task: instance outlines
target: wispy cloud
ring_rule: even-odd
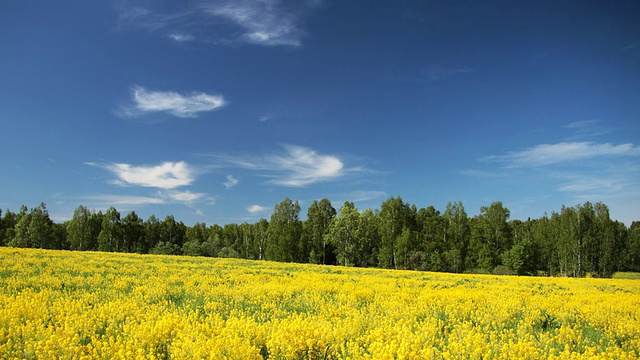
[[[264,206],[258,205],[252,205],[247,207],[247,211],[252,214],[261,213],[266,211],[270,209],[269,208]]]
[[[132,188],[138,187],[155,189],[150,195],[147,189],[147,195],[125,195],[105,194],[86,196],[82,198],[94,202],[99,206],[114,206],[118,205],[131,206],[166,204],[182,204],[195,210],[198,215],[203,212],[195,206],[202,203],[215,204],[215,198],[204,193],[194,192],[190,190],[176,190],[180,188],[191,185],[196,180],[197,169],[183,161],[177,162],[164,162],[157,165],[145,166],[136,166],[124,163],[102,165],[94,162],[85,162],[86,165],[103,168],[115,175],[115,179],[110,180],[109,183],[123,187]]]
[[[118,17],[118,22],[117,26],[119,30],[122,30],[132,28],[137,28],[153,32],[165,29],[172,28],[173,24],[188,23],[193,15],[192,10],[184,10],[168,13],[163,13],[155,12],[148,8],[133,6],[130,6],[123,8]]]
[[[323,181],[331,180],[344,175],[344,165],[340,159],[335,156],[329,155],[320,155],[310,149],[298,146],[293,146],[289,145],[285,147],[287,154],[283,156],[273,156],[271,159],[276,168],[286,173],[284,177],[273,180],[273,183],[281,185],[297,187]]]
[[[169,34],[169,38],[177,42],[187,42],[192,41],[195,39],[193,35],[189,34],[179,33],[171,33],[173,34]]]
[[[278,0],[261,0],[257,1],[247,0],[210,0],[193,3],[186,3],[178,10],[168,12],[152,8],[138,7],[127,7],[120,13],[119,24],[120,29],[137,28],[152,32],[164,32],[170,38],[176,41],[186,41],[197,40],[202,42],[225,43],[233,43],[240,42],[268,46],[300,46],[306,34],[303,28],[303,19],[319,8],[320,1],[304,1],[290,2]],[[189,39],[183,38],[188,33]]]
[[[123,195],[115,195],[104,194],[100,195],[93,195],[80,197],[83,199],[97,202],[101,204],[106,204],[106,206],[115,206],[119,205],[132,206],[136,206],[154,204],[165,204],[166,202],[164,198],[158,197],[139,196]]]
[[[228,189],[237,185],[238,183],[240,181],[231,175],[227,175],[226,179],[228,180],[222,184]]]
[[[134,186],[151,187],[158,188],[167,190],[189,185],[195,180],[195,169],[185,162],[182,161],[178,162],[164,162],[159,165],[151,166],[136,166],[124,163],[120,163],[101,166],[113,173],[117,177],[111,183],[124,186],[132,185]],[[86,163],[87,165],[100,166],[93,163]]]
[[[243,30],[240,39],[246,42],[262,45],[279,45],[300,46],[304,33],[300,28],[298,24],[299,20],[299,15],[284,8],[280,2],[276,0],[270,0],[266,1],[231,1],[220,3],[215,3],[205,7],[205,11],[215,17],[220,17],[228,20],[235,24]]]
[[[541,166],[605,156],[640,156],[640,148],[628,143],[626,144],[614,145],[607,143],[579,142],[563,142],[555,144],[541,144],[525,150],[504,155],[491,156],[484,159],[488,161],[495,161],[504,163],[509,167],[536,166]]]
[[[171,91],[152,91],[140,86],[133,86],[132,91],[132,105],[121,109],[120,114],[125,117],[134,117],[155,112],[167,112],[175,116],[183,118],[190,118],[197,117],[199,113],[216,110],[224,106],[226,102],[223,96],[196,92],[187,95]]]
[[[261,115],[258,120],[261,122],[266,122],[274,119],[276,116],[272,114],[263,114],[265,115]]]
[[[570,138],[573,139],[589,137],[594,137],[598,136],[605,135],[612,132],[613,130],[602,125],[601,121],[597,120],[585,120],[581,121],[572,122],[562,127],[572,130],[576,134]]]
[[[212,155],[229,166],[262,172],[264,176],[271,178],[270,183],[277,185],[291,187],[303,187],[315,183],[335,180],[360,169],[346,167],[342,159],[337,156],[320,154],[313,150],[302,146],[285,145],[283,153],[277,153],[258,158],[221,155]]]
[[[384,198],[388,197],[386,193],[382,191],[370,190],[359,190],[350,193],[347,197],[349,201],[358,202]]]
[[[167,196],[168,196],[172,199],[179,202],[191,203],[199,200],[205,197],[207,195],[203,193],[194,193],[190,191],[186,190],[188,191],[172,191],[166,192]]]

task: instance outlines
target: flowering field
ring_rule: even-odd
[[[434,359],[593,358],[630,359],[640,357],[640,280],[628,280],[504,277],[379,270],[220,259],[0,248],[0,358],[175,359],[291,359]]]

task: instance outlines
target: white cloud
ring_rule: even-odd
[[[344,175],[344,165],[340,159],[334,156],[328,155],[319,155],[314,151],[304,147],[287,145],[285,148],[288,153],[284,156],[273,156],[271,160],[276,169],[285,173],[284,176],[278,178],[272,181],[273,183],[284,186],[299,187],[318,182],[330,180],[340,177]]]
[[[212,111],[218,109],[224,106],[227,103],[222,95],[215,95],[203,93],[194,93],[186,95],[171,91],[151,91],[139,86],[132,87],[132,94],[134,105],[123,110],[122,115],[129,117],[133,117],[152,112],[167,112],[181,118],[188,118],[197,117],[198,113]]]
[[[132,185],[165,189],[172,189],[191,184],[195,179],[195,170],[189,165],[183,161],[178,162],[165,162],[159,165],[153,166],[136,166],[121,163],[106,166],[104,167],[114,173],[119,178],[113,182],[119,185]]]
[[[173,191],[165,193],[170,197],[170,198],[176,201],[189,203],[202,199],[205,195],[206,194],[200,193],[194,193],[190,191],[184,191],[178,192]]]
[[[226,19],[240,27],[243,32],[240,39],[246,42],[255,44],[272,46],[277,45],[300,46],[304,33],[300,28],[298,24],[300,20],[300,14],[284,8],[278,0],[265,0],[261,1],[233,1],[219,2],[208,5],[205,10],[208,14]]]
[[[349,201],[358,202],[371,200],[381,198],[386,198],[387,196],[386,192],[372,190],[368,191],[364,190],[359,190],[361,191],[355,191],[351,193],[348,197]]]
[[[505,174],[495,179],[500,179],[501,187],[505,188],[502,182],[507,177],[516,184],[531,187],[530,191],[551,194],[560,203],[571,205],[587,201],[594,202],[602,201],[612,208],[612,216],[628,224],[637,213],[634,207],[640,197],[640,167],[637,162],[640,155],[640,147],[630,143],[620,144],[585,142],[567,142],[552,144],[542,144],[520,151],[498,156],[493,156],[483,159],[503,166],[508,170],[499,171],[495,174]],[[599,124],[595,121],[574,122],[563,127],[579,132],[583,131],[587,135],[595,134],[593,130]]]
[[[158,204],[163,204],[167,202],[164,199],[157,197],[138,196],[124,195],[94,195],[90,196],[85,196],[81,198],[84,199],[106,204],[110,206],[122,205],[133,206],[139,205]]]
[[[268,210],[269,208],[263,206],[257,205],[252,205],[248,207],[247,206],[247,211],[252,214],[254,214],[264,212]]]
[[[275,118],[275,115],[269,114],[264,114],[259,117],[259,121],[262,122],[266,122],[271,120]]]
[[[484,160],[493,161],[504,162],[510,167],[535,166],[542,166],[565,162],[581,160],[604,156],[636,156],[640,155],[640,147],[636,147],[632,144],[627,144],[613,145],[608,143],[576,142],[565,142],[554,144],[543,144],[518,152],[497,156],[490,156]]]
[[[192,41],[194,40],[194,36],[189,34],[177,33],[173,33],[169,35],[169,38],[177,42],[185,42]]]
[[[301,187],[320,182],[332,181],[345,176],[350,173],[364,171],[364,168],[346,168],[342,159],[337,156],[319,154],[313,150],[302,146],[284,145],[284,152],[258,157],[250,157],[219,155],[209,155],[231,166],[259,172],[265,177],[270,178],[269,183],[289,187]]]
[[[161,33],[175,41],[195,41],[220,44],[240,42],[268,46],[301,46],[305,32],[302,28],[304,18],[320,6],[321,1],[306,1],[286,2],[278,0],[207,0],[182,4],[179,10],[167,11],[158,9],[153,2],[144,4],[152,8],[134,7],[130,6],[123,9],[120,15],[118,24],[120,29],[142,29],[152,33]]]
[[[580,121],[573,122],[562,127],[573,130],[576,134],[570,138],[572,139],[590,137],[594,137],[604,135],[609,133],[613,131],[613,129],[602,126],[600,121],[596,120],[586,120]]]
[[[231,175],[227,175],[226,179],[228,180],[225,183],[224,181],[224,186],[228,189],[237,185],[239,181],[239,180],[234,177]]]

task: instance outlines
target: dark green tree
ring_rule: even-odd
[[[298,246],[302,230],[302,225],[299,219],[300,206],[298,202],[293,202],[290,198],[285,198],[282,202],[275,206],[273,214],[271,216],[267,236],[267,241],[265,254],[267,260],[277,261],[292,262],[299,261]]]
[[[322,264],[333,263],[332,261],[335,257],[331,243],[328,242],[325,236],[329,231],[329,227],[333,218],[336,216],[336,211],[328,199],[324,198],[319,201],[314,200],[309,207],[307,212],[308,218],[304,224],[304,232],[309,244],[309,262],[317,264]]]
[[[446,271],[455,272],[461,272],[465,270],[466,255],[470,230],[469,219],[462,202],[449,202],[442,216],[445,225],[444,238],[444,246],[445,250],[443,257]]]
[[[365,209],[360,215],[359,226],[357,230],[357,237],[359,240],[356,261],[356,266],[369,267],[378,266],[378,250],[380,242],[379,226],[379,217],[370,209]]]
[[[139,247],[139,243],[144,237],[145,231],[143,221],[134,211],[130,211],[122,220],[122,238],[123,240],[121,249],[117,249],[114,251],[128,252],[128,253],[136,251]]]
[[[92,234],[90,220],[92,211],[81,205],[74,211],[73,217],[67,224],[68,241],[72,250],[89,250],[92,242],[91,238]]]
[[[484,270],[491,272],[500,262],[502,253],[511,248],[511,239],[508,221],[511,212],[500,202],[494,202],[488,207],[481,207],[480,214],[474,219],[472,229],[470,248],[475,265]]]
[[[143,224],[144,230],[144,235],[142,239],[140,239],[136,252],[141,253],[148,253],[159,243],[161,239],[162,229],[162,224],[155,215],[152,214]]]
[[[633,221],[631,225],[628,230],[628,234],[626,240],[626,254],[624,258],[624,266],[625,270],[640,272],[640,221]]]
[[[7,209],[2,218],[2,228],[0,231],[0,246],[8,245],[10,241],[14,239],[15,233],[15,226],[17,222],[17,214],[14,213]]]
[[[51,227],[53,222],[51,220],[45,204],[41,203],[40,205],[31,209],[30,214],[30,222],[27,231],[30,247],[43,248],[49,249],[53,248]]]
[[[103,217],[101,225],[101,230],[98,236],[98,250],[112,252],[122,248],[123,240],[123,230],[120,217],[120,213],[113,207],[111,206]]]
[[[391,197],[382,203],[379,214],[380,224],[379,228],[381,239],[378,256],[380,266],[386,268],[398,268],[404,266],[404,259],[399,258],[399,251],[403,251],[399,248],[398,239],[406,227],[411,230],[415,222],[415,209],[404,203],[401,197]]]
[[[27,210],[26,206],[23,205],[17,215],[17,220],[14,227],[13,235],[9,241],[9,246],[14,247],[19,247],[26,248],[32,246],[29,235],[28,231],[31,220],[31,214]]]

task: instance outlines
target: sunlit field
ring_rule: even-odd
[[[53,359],[326,359],[485,359],[544,358],[573,359],[590,358],[631,359],[640,357],[640,281],[632,279],[589,279],[505,277],[380,270],[220,259],[0,248],[0,358]]]

